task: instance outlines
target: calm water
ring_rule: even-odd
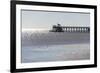
[[[46,30],[45,31],[43,30],[39,31],[33,30],[25,30],[23,31],[22,32],[22,63],[37,62],[57,61],[61,61],[76,60],[83,60],[90,59],[90,37],[89,33],[78,33],[74,32],[76,33],[60,32],[50,32]]]

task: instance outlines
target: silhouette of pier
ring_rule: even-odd
[[[59,24],[57,25],[55,25],[53,26],[51,31],[54,32],[90,32],[90,27],[76,27],[66,26],[62,26]]]

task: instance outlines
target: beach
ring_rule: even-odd
[[[36,31],[32,30],[23,30],[21,36],[21,48],[22,46],[21,51],[22,53],[21,60],[22,58],[21,62],[24,63],[39,62],[43,62],[60,61],[67,61],[74,60],[72,61],[77,60],[86,60],[90,59],[90,33],[88,32],[50,32],[47,30],[37,30],[39,31],[35,30]]]

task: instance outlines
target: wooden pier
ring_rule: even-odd
[[[90,27],[70,27],[72,26],[69,27],[65,26],[67,27],[63,26],[53,26],[52,31],[53,32],[90,32]]]
[[[88,27],[61,27],[64,32],[90,32],[90,28]]]

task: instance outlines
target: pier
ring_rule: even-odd
[[[65,26],[61,26],[59,23],[56,27],[56,25],[53,26],[52,31],[53,32],[90,32],[90,27],[79,27],[81,26],[77,27]]]

